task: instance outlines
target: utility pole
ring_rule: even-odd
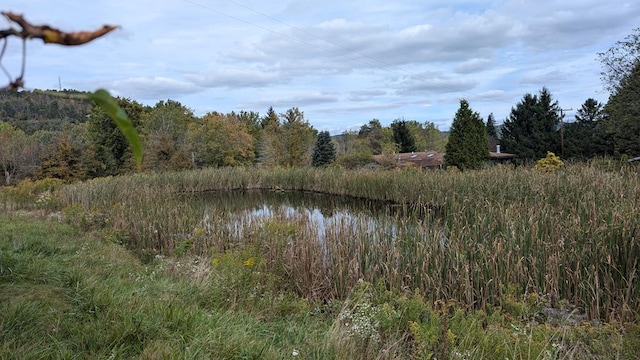
[[[564,116],[564,112],[574,110],[571,108],[567,109],[561,109],[559,110],[560,114],[560,121],[561,125],[560,129],[561,141],[561,157],[564,158],[564,120],[563,122]]]

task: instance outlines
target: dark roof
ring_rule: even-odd
[[[501,153],[494,152],[490,152],[490,158],[493,159],[506,159],[515,158],[516,156],[516,154],[507,153],[499,152]]]

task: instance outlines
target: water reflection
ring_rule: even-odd
[[[301,225],[301,229],[308,235],[316,238],[321,242],[346,239],[365,236],[378,241],[389,241],[401,234],[416,236],[422,226],[426,212],[385,202],[298,191],[245,191],[223,191],[194,195],[182,195],[187,197],[194,214],[203,218],[203,227],[211,227],[209,221],[212,217],[211,213],[215,213],[217,231],[221,231],[220,227],[224,227],[224,233],[233,238],[242,239],[254,232],[267,221],[274,219]]]
[[[297,211],[301,209],[307,209],[312,210],[322,217],[332,217],[336,211],[367,214],[373,216],[398,214],[403,212],[408,215],[406,208],[385,202],[308,192],[294,191],[282,191],[241,190],[237,191],[219,191],[193,195],[183,195],[190,197],[190,201],[201,206],[208,206],[227,213],[235,213],[250,210],[256,211],[256,217],[262,212],[283,205],[292,209],[290,211]]]

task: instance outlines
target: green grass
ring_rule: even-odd
[[[209,280],[208,263],[201,267],[193,260],[183,265],[160,258],[145,265],[121,246],[101,240],[98,233],[81,233],[65,224],[28,215],[0,215],[0,359],[70,358],[82,359],[133,358],[149,359],[168,358],[206,359],[215,358],[285,359],[295,347],[301,351],[320,346],[323,329],[328,329],[327,319],[311,317],[309,312],[302,311],[283,314],[278,309],[292,307],[290,298],[284,295],[268,301],[271,311],[263,310],[259,301],[242,303],[243,311],[239,311],[227,300],[228,290]],[[198,270],[200,278],[193,277]]]
[[[256,250],[246,249],[219,254],[212,260],[194,256],[175,258],[158,255],[143,263],[123,246],[112,242],[108,230],[82,231],[51,218],[47,219],[30,213],[0,214],[0,359],[107,359],[111,358],[156,359],[164,358],[205,359],[294,359],[293,350],[302,359],[407,359],[415,358],[486,359],[500,358],[537,359],[634,359],[640,355],[639,328],[637,324],[603,324],[535,321],[540,314],[538,298],[518,299],[516,294],[505,296],[505,307],[467,312],[452,302],[431,304],[421,292],[394,292],[386,289],[383,282],[359,282],[343,302],[315,303],[283,289],[281,280],[267,272]]]

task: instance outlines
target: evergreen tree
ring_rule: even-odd
[[[589,122],[597,122],[603,119],[604,112],[603,111],[603,105],[596,100],[592,98],[588,98],[582,105],[575,116],[576,122],[584,123]]]
[[[331,139],[331,137],[328,131],[323,131],[319,133],[312,157],[312,166],[317,167],[328,165],[334,162],[336,158],[336,149]]]
[[[417,149],[413,135],[411,133],[406,121],[402,120],[395,120],[391,125],[393,132],[393,136],[394,140],[398,146],[398,151],[401,153],[406,153],[415,152]]]
[[[495,121],[493,113],[490,113],[487,119],[486,128],[486,132],[488,136],[498,137],[497,136],[497,134],[495,126]]]
[[[96,166],[90,170],[89,177],[96,177],[121,174],[130,168],[132,157],[129,143],[115,123],[104,110],[98,106],[94,105],[89,116],[89,123],[88,134],[92,146],[90,150],[93,153]],[[117,103],[127,114],[133,123],[135,127],[139,126],[146,110],[141,104],[131,99],[117,98]]]
[[[487,144],[489,151],[496,151],[499,141],[496,130],[495,125],[495,121],[493,113],[491,112],[487,118],[486,129],[486,134]]]
[[[611,95],[604,109],[606,116],[605,123],[613,144],[615,155],[640,156],[640,62],[638,62],[633,70],[626,78],[622,79],[619,87],[615,93]]]
[[[265,116],[260,120],[260,124],[263,129],[267,128],[269,126],[273,126],[279,123],[279,120],[278,115],[273,108],[274,107],[269,107]]]
[[[512,109],[509,117],[504,122],[501,141],[506,152],[515,153],[519,159],[526,161],[537,160],[546,156],[547,151],[559,153],[560,145],[559,123],[560,119],[558,102],[553,100],[551,93],[544,87],[538,95],[525,94],[522,100]]]
[[[611,155],[613,150],[607,135],[603,119],[604,119],[603,104],[589,97],[577,112],[574,122],[564,124],[564,138],[565,158],[586,159],[598,156]]]
[[[483,121],[479,114],[471,109],[467,100],[461,99],[458,111],[457,111],[450,130],[449,140],[445,148],[445,166],[455,166],[461,169],[477,169],[481,167],[483,163],[489,159],[489,152],[486,145],[486,129]]]

